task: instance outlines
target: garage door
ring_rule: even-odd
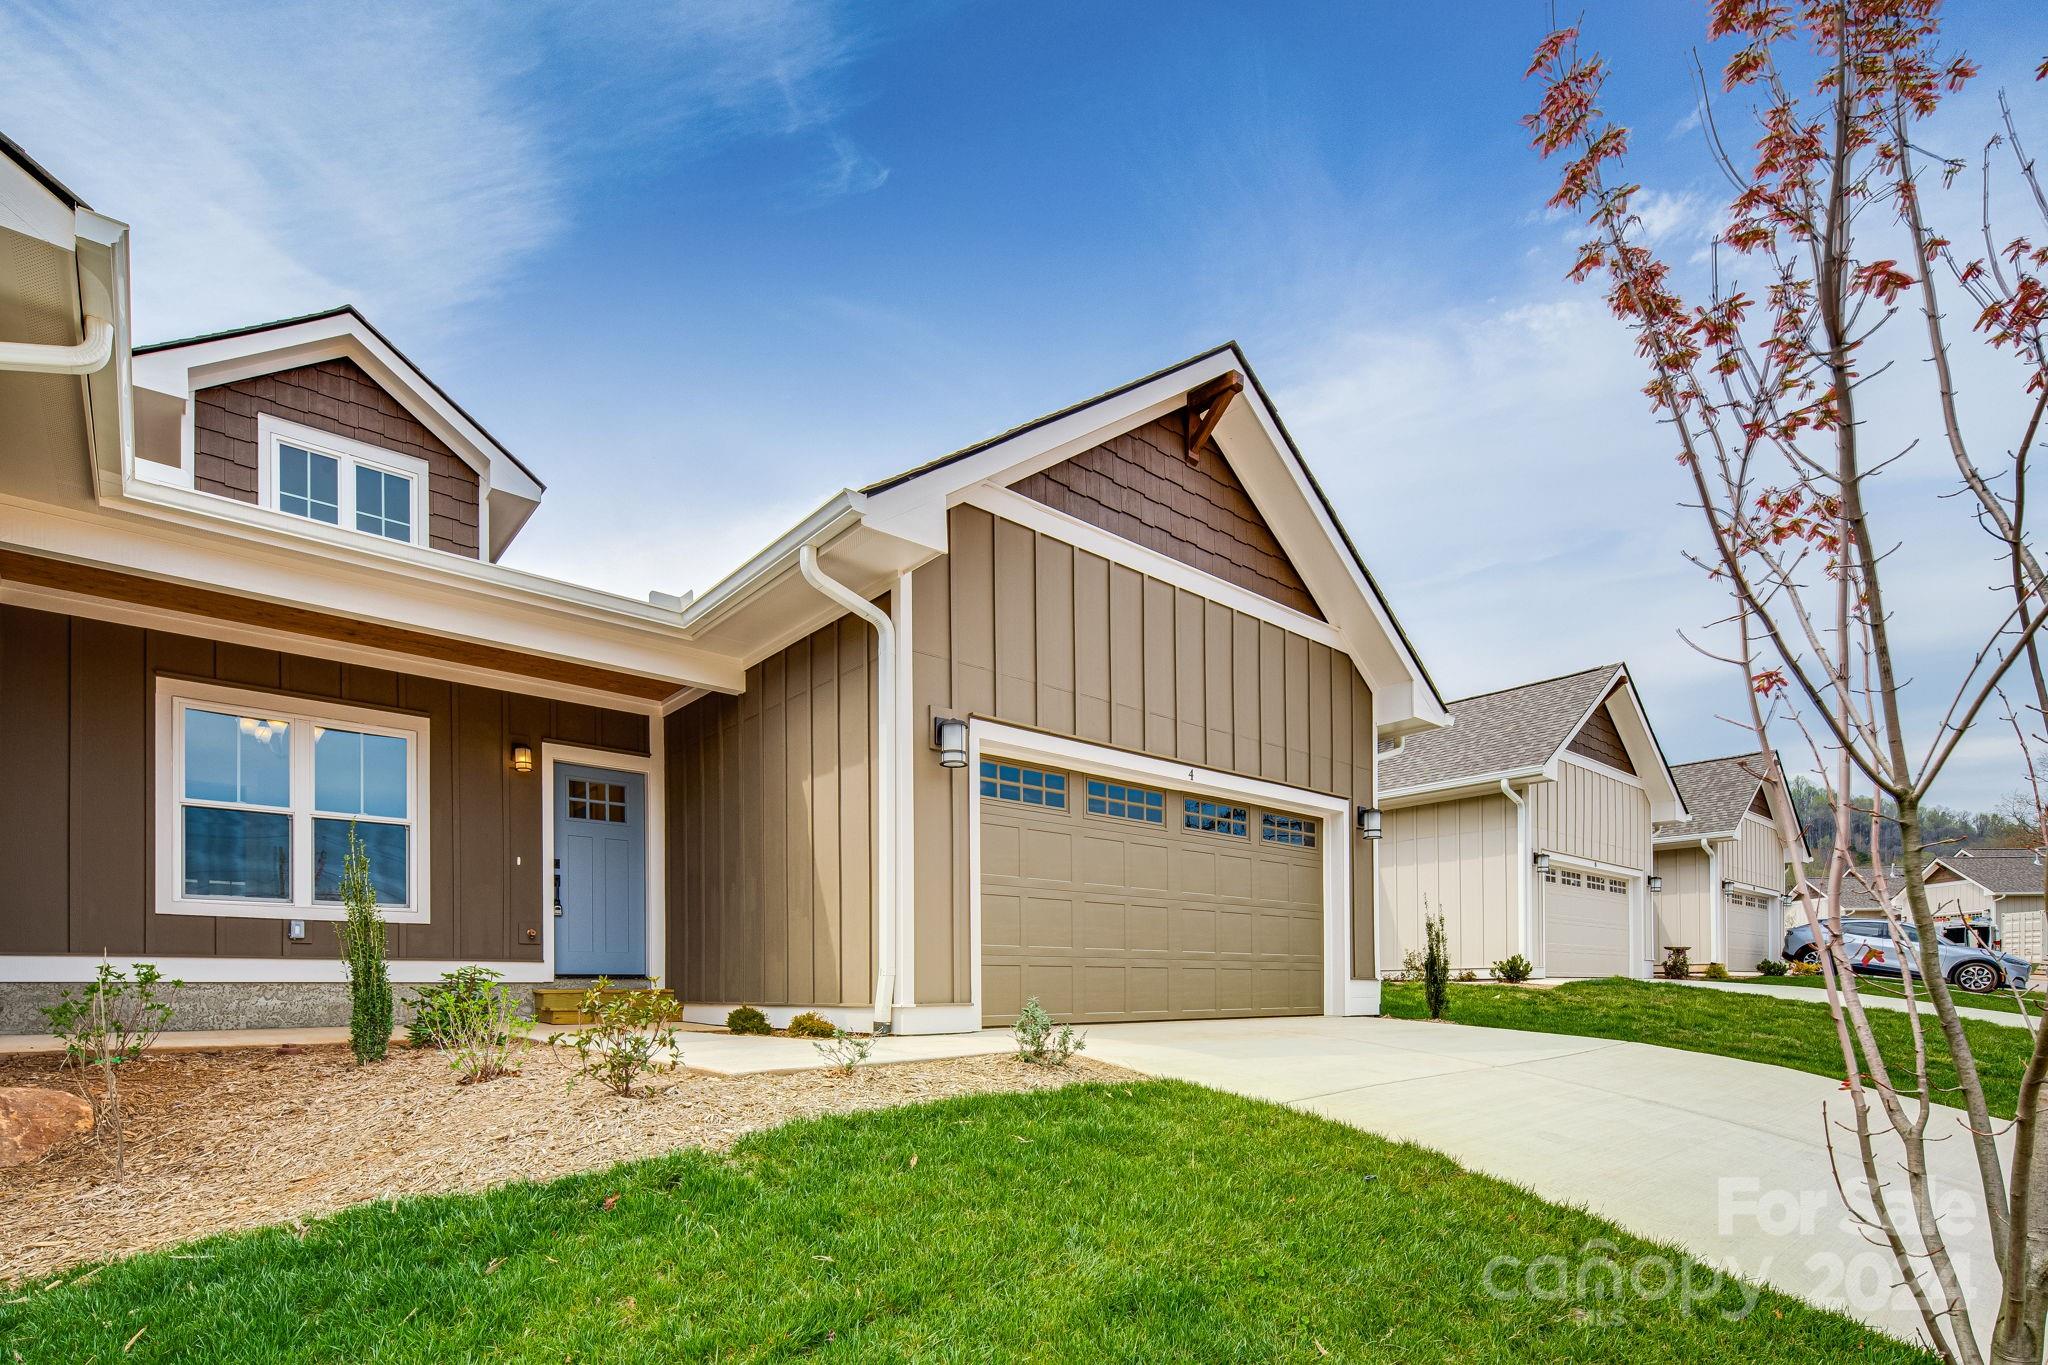
[[[2040,962],[2043,957],[2043,913],[2039,911],[2004,911],[1999,915],[2001,945],[2003,950],[2032,962]]]
[[[1323,999],[1322,828],[1313,818],[1097,776],[992,759],[981,764],[979,798],[984,1023],[1008,1025],[1031,996],[1059,1018],[1090,1022],[1321,1013]]]
[[[1782,939],[1772,932],[1781,919],[1775,898],[1731,891],[1726,897],[1725,964],[1731,971],[1744,972],[1753,971],[1761,959],[1782,957]]]
[[[1555,867],[1545,875],[1546,974],[1553,977],[1596,977],[1629,974],[1629,885],[1627,880]]]

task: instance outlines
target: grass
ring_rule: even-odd
[[[1841,1053],[1826,1003],[1614,978],[1538,989],[1495,985],[1452,985],[1449,1014],[1454,1023],[1625,1040],[1761,1062],[1838,1078],[1842,1073]],[[1964,1021],[1992,1114],[2009,1118],[2014,1114],[2019,1083],[2033,1042],[2028,1031],[1994,1022]],[[1867,1012],[1886,1058],[1899,1066],[1893,1081],[1902,1085],[1910,1079],[1911,1051],[1908,1016],[1887,1009]],[[1938,1103],[1958,1104],[1954,1066],[1932,1017],[1924,1019],[1932,1085]],[[1385,1013],[1402,1019],[1427,1017],[1420,984],[1388,983],[1382,996]]]
[[[1584,1259],[1589,1240],[1628,1273],[1645,1256],[1662,1262],[1636,1282],[1662,1285],[1691,1263],[1604,1222],[1462,1169],[1448,1159],[1293,1111],[1169,1081],[974,1098],[788,1125],[747,1139],[728,1157],[693,1151],[549,1184],[359,1208],[304,1228],[235,1235],[74,1273],[0,1301],[0,1341],[28,1360],[651,1361],[815,1356],[828,1360],[1697,1360],[1927,1359],[1911,1347],[1783,1295],[1725,1284],[1713,1301],[1597,1296],[1612,1280],[1594,1273],[1576,1297],[1488,1296],[1487,1268],[1499,1257]],[[1731,1322],[1745,1292],[1762,1295],[1751,1313]],[[1512,1267],[1491,1281],[1512,1291],[1521,1284]]]
[[[2023,1012],[2010,991],[2004,990],[1984,996],[1957,991],[1952,992],[1957,1003],[1968,1008],[2016,1014]],[[1791,986],[1824,994],[1825,986],[1821,976],[1788,976],[1772,978],[1733,978],[1729,984]],[[1860,991],[1868,998],[1903,1000],[1903,989],[1897,979],[1865,975],[1858,977]],[[2048,999],[2036,993],[2029,996],[2024,1013],[2032,1017],[2040,1017]],[[1926,995],[1924,989],[1917,992],[1922,1008],[1926,1008]]]

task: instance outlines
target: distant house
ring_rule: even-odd
[[[1778,815],[1791,815],[1790,795],[1781,783],[1769,780],[1770,764],[1764,755],[1753,753],[1680,764],[1673,770],[1689,814],[1687,819],[1659,823],[1655,830],[1655,871],[1661,885],[1655,899],[1658,952],[1673,945],[1688,947],[1695,966],[1718,961],[1737,971],[1751,971],[1760,960],[1782,957],[1786,869],[1795,854],[1780,837]]]
[[[1924,876],[1930,908],[1938,920],[1973,919],[1983,914],[1995,917],[2004,950],[2035,962],[2043,957],[2044,869],[2040,849],[1962,849],[1941,855],[1929,864]]]
[[[1380,752],[1385,834],[1380,863],[1381,960],[1394,967],[1423,944],[1425,914],[1442,914],[1454,966],[1483,971],[1512,953],[1527,956],[1540,977],[1648,976],[1657,939],[1650,921],[1653,826],[1684,819],[1687,809],[1624,664],[1612,664],[1450,703],[1452,727],[1413,734]]]

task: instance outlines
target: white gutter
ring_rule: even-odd
[[[1508,779],[1502,778],[1499,783],[1501,794],[1515,806],[1517,861],[1518,865],[1514,881],[1517,922],[1522,943],[1518,949],[1533,964],[1535,960],[1533,922],[1533,897],[1531,893],[1531,879],[1533,875],[1533,852],[1528,810],[1524,798],[1515,792]]]
[[[105,367],[112,355],[115,330],[113,323],[102,317],[86,316],[84,339],[75,345],[61,345],[8,342],[0,342],[0,370],[67,375],[89,375]]]
[[[828,599],[869,623],[877,631],[876,696],[876,797],[878,812],[875,846],[876,941],[875,946],[876,976],[873,1018],[877,1032],[886,1032],[892,1024],[896,989],[896,806],[895,633],[891,616],[821,570],[815,542],[800,545],[798,562],[803,578]]]
[[[1708,838],[1701,838],[1697,843],[1708,858],[1708,883],[1711,896],[1709,934],[1709,962],[1722,962],[1723,942],[1725,935],[1725,896],[1719,875],[1717,852]]]

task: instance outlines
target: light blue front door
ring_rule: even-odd
[[[555,971],[562,976],[642,976],[646,975],[646,795],[643,775],[564,763],[554,769]]]

